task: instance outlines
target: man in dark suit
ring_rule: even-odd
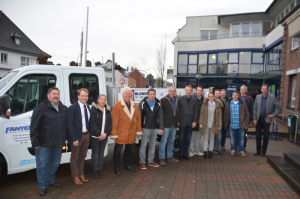
[[[178,107],[179,120],[178,124],[179,128],[179,135],[180,139],[179,146],[179,156],[180,160],[186,159],[187,161],[189,158],[187,154],[188,152],[188,146],[189,148],[193,128],[196,126],[199,115],[198,102],[196,98],[191,96],[192,92],[192,86],[188,85],[185,88],[185,94],[187,95],[179,97],[179,109]]]
[[[263,84],[261,88],[261,90],[262,94],[256,96],[256,97],[253,108],[253,119],[254,123],[256,126],[256,138],[257,152],[253,156],[260,155],[264,158],[267,150],[269,135],[270,122],[271,123],[272,122],[272,118],[277,116],[282,109],[282,106],[275,97],[276,96],[268,95],[268,86],[267,84]],[[264,133],[263,149],[261,151],[261,140],[262,130]],[[274,105],[275,107],[275,113],[274,110]]]
[[[67,139],[71,146],[71,157],[70,164],[72,175],[73,180],[76,185],[81,185],[85,182],[88,182],[84,175],[84,163],[88,149],[89,143],[92,133],[92,122],[90,112],[90,108],[88,104],[85,104],[88,100],[89,91],[85,88],[81,88],[78,92],[78,101],[73,104],[68,108],[67,115],[67,120],[68,134]]]

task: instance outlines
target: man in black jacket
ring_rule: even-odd
[[[198,110],[199,114],[197,119],[197,123],[195,128],[193,128],[191,140],[188,152],[189,153],[189,157],[193,157],[195,155],[193,154],[201,156],[204,154],[200,151],[200,148],[201,134],[199,130],[199,126],[198,121],[199,121],[200,113],[203,102],[204,99],[202,95],[203,91],[203,87],[201,86],[197,86],[195,95],[193,96],[197,99],[198,103]]]
[[[151,88],[152,89],[149,89],[147,93],[147,97],[142,100],[139,105],[141,115],[142,133],[141,144],[139,153],[140,159],[140,168],[142,169],[146,169],[145,163],[146,155],[146,147],[149,139],[148,161],[148,165],[154,167],[158,167],[160,166],[153,161],[155,156],[155,149],[157,133],[157,128],[159,128],[159,135],[163,135],[163,114],[161,105],[159,101],[156,97],[156,90]],[[159,120],[159,124],[157,124],[157,120]]]
[[[48,186],[56,187],[60,187],[60,184],[56,183],[55,180],[56,179],[55,174],[59,166],[61,159],[62,152],[62,148],[65,144],[66,137],[67,131],[67,107],[60,102],[60,94],[59,89],[55,87],[51,87],[48,91],[47,98],[43,102],[39,104],[34,108],[31,120],[30,130],[30,134],[32,146],[35,148],[36,166],[37,177],[38,181],[39,193],[43,197],[46,193]]]
[[[196,126],[197,122],[197,117],[198,119],[200,113],[198,111],[198,103],[197,99],[191,96],[192,92],[192,86],[188,84],[185,88],[185,94],[187,95],[179,97],[179,105],[178,112],[179,120],[178,124],[179,128],[179,135],[180,139],[179,144],[179,154],[180,160],[186,159],[187,160],[189,159],[188,154],[188,146],[189,148],[193,128]]]
[[[168,91],[168,95],[161,99],[161,102],[163,113],[164,131],[160,141],[159,152],[160,165],[165,167],[165,158],[166,144],[167,146],[167,159],[169,162],[176,163],[179,161],[173,157],[173,153],[174,143],[176,133],[178,125],[178,116],[177,112],[178,108],[178,98],[176,95],[176,88],[174,87],[170,87]]]
[[[225,129],[224,122],[224,108],[226,104],[229,100],[226,96],[226,91],[225,89],[221,89],[221,95],[220,100],[221,100],[223,104],[222,111],[222,131],[221,146],[221,150],[224,151],[225,151],[225,146],[226,138],[227,130]]]

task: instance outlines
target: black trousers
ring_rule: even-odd
[[[126,144],[125,147],[123,163],[125,168],[129,167],[130,165],[134,145],[132,144]],[[114,168],[119,168],[120,166],[120,161],[121,151],[123,147],[123,145],[115,143],[114,151],[113,156],[113,160]]]
[[[266,153],[268,144],[269,137],[269,133],[270,123],[267,123],[265,120],[265,118],[259,118],[258,122],[257,120],[256,131],[256,139],[257,151],[259,154],[262,150],[263,153]],[[264,138],[263,144],[263,148],[261,151],[261,138],[263,132]]]
[[[92,137],[90,140],[90,142],[92,150],[92,163],[93,169],[94,171],[101,170],[102,170],[104,157],[104,151],[108,140],[107,136],[104,140],[101,141],[96,138]]]

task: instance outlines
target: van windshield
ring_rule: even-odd
[[[8,84],[8,81],[9,83],[12,78],[13,80],[13,77],[19,72],[11,72],[7,74],[2,78],[0,80],[0,89],[1,91],[3,87],[7,84]]]

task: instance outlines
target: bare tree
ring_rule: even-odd
[[[156,65],[155,72],[156,70],[157,79],[159,79],[160,80],[157,85],[162,88],[163,88],[164,83],[164,79],[166,66],[166,52],[167,54],[166,47],[166,34],[165,36],[165,40],[160,43],[158,49],[156,51]]]

